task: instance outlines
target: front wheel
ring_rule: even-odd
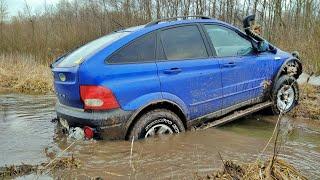
[[[272,99],[274,103],[273,102],[272,110],[273,114],[277,115],[281,113],[286,113],[288,112],[297,105],[299,98],[299,92],[298,85],[295,78],[291,76],[285,75],[279,78],[274,87],[272,94]]]
[[[184,132],[185,130],[184,126],[179,117],[174,113],[166,109],[157,109],[149,112],[141,116],[137,121],[133,127],[130,133],[129,139],[132,139],[134,136],[134,139],[142,139],[151,137],[155,136],[159,136],[169,134]]]

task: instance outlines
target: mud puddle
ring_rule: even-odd
[[[208,129],[203,131],[189,132],[174,136],[150,139],[133,143],[133,153],[130,166],[130,154],[131,142],[121,141],[92,141],[76,142],[67,152],[65,156],[73,156],[81,161],[81,166],[77,169],[70,169],[40,176],[41,179],[62,178],[84,178],[99,177],[111,179],[164,179],[168,178],[181,179],[187,177],[187,179],[194,177],[194,173],[203,174],[209,173],[213,170],[221,168],[221,161],[218,154],[219,151],[224,158],[244,163],[254,161],[268,140],[272,132],[276,117],[270,116],[254,115],[216,129]],[[38,164],[49,161],[74,142],[55,134],[55,125],[49,121],[55,117],[54,108],[55,100],[54,96],[34,96],[10,94],[8,95],[0,95],[0,166],[25,163],[30,164]],[[320,123],[311,123],[307,121],[285,117],[285,125],[292,132],[283,147],[280,157],[291,163],[305,175],[311,179],[318,179],[320,175]],[[22,179],[32,179],[36,177],[32,174],[20,178]]]

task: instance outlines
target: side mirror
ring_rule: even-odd
[[[258,44],[257,48],[259,52],[265,52],[269,50],[269,43],[268,43],[265,41],[259,41]]]
[[[277,49],[272,45],[266,41],[258,41],[258,43],[254,45],[254,49],[255,48],[257,52],[261,53],[262,52],[267,52],[267,51],[271,52],[275,54],[277,53]]]

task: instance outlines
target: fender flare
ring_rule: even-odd
[[[292,56],[294,57],[290,57],[284,61],[284,62],[279,69],[276,75],[273,79],[272,82],[271,90],[273,90],[276,83],[279,78],[284,74],[288,74],[286,71],[285,73],[286,69],[286,68],[289,62],[296,62],[298,66],[297,69],[297,73],[292,75],[294,78],[298,79],[298,78],[302,73],[302,67],[303,69],[301,61],[296,57]]]

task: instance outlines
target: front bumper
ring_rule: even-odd
[[[126,134],[126,130],[125,125],[128,120],[131,116],[133,112],[129,111],[125,111],[121,109],[116,109],[107,111],[103,111],[87,112],[82,109],[75,108],[68,106],[63,105],[57,102],[56,107],[56,111],[58,118],[65,119],[68,123],[70,127],[78,127],[89,126],[96,129],[103,139],[125,139]]]

